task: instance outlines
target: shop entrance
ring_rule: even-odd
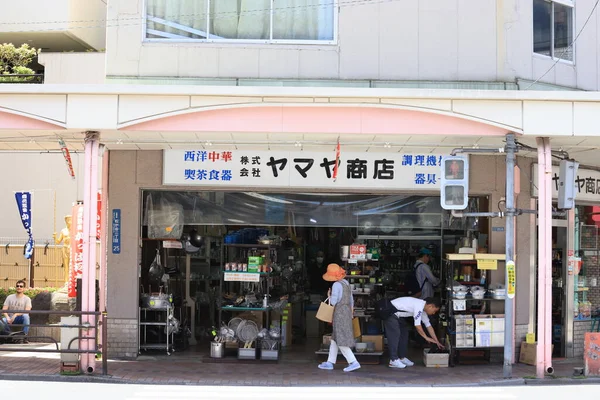
[[[398,297],[406,294],[405,282],[421,249],[426,248],[435,255],[430,265],[434,274],[443,279],[442,254],[455,251],[460,239],[477,230],[477,219],[456,219],[441,209],[439,197],[395,195],[328,194],[184,191],[143,191],[143,212],[140,287],[140,351],[173,349],[178,352],[209,355],[214,337],[236,338],[239,343],[220,347],[220,351],[235,351],[243,344],[251,349],[259,342],[267,344],[261,352],[279,358],[315,360],[315,352],[327,345],[323,337],[332,327],[317,320],[315,314],[330,285],[321,278],[330,262],[345,268],[353,288],[355,316],[359,317],[362,336],[373,336],[373,353],[382,353],[384,344],[381,322],[373,317],[374,303],[383,296]],[[479,201],[474,199],[469,211],[479,211]],[[363,245],[358,261],[353,244]],[[163,304],[168,307],[165,313],[152,305]],[[267,350],[281,350],[274,355]]]
[[[568,240],[567,219],[552,219],[552,251],[551,255],[552,271],[552,335],[553,357],[566,357],[566,333],[564,328],[567,326],[567,292],[568,288],[567,281],[567,256]],[[535,302],[536,333],[537,331],[537,307],[539,307],[537,300],[537,293],[539,289],[538,282],[538,277],[539,267],[536,256],[536,268],[535,285],[536,289]],[[536,239],[536,255],[538,241]]]

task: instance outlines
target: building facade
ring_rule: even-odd
[[[600,80],[598,14],[593,0],[464,0],[438,1],[264,0],[231,2],[179,0],[107,0],[104,17],[87,16],[69,34],[71,15],[57,16],[69,37],[86,28],[88,36],[77,39],[102,52],[78,53],[43,52],[39,60],[46,68],[46,85],[33,87],[0,84],[0,128],[9,151],[25,147],[34,135],[40,148],[56,151],[56,137],[62,137],[70,147],[82,147],[85,131],[100,131],[99,142],[105,146],[106,210],[120,209],[122,213],[120,252],[106,251],[106,304],[110,317],[108,346],[113,357],[136,357],[139,343],[139,277],[144,261],[144,191],[159,190],[234,192],[306,192],[306,188],[266,183],[236,184],[189,182],[170,185],[166,179],[165,150],[285,152],[297,159],[302,152],[334,154],[338,142],[344,153],[443,155],[458,147],[501,148],[506,134],[513,133],[524,146],[519,155],[520,181],[519,208],[536,208],[534,171],[537,137],[550,137],[553,148],[564,150],[590,172],[600,167],[594,154],[600,133],[595,122],[600,100],[596,93]],[[519,262],[514,343],[516,350],[527,332],[535,332],[536,256],[536,220],[521,216],[517,223],[517,258]],[[488,198],[490,212],[503,200],[505,176],[502,156],[472,156],[470,195]],[[331,189],[336,193],[436,196],[440,189],[401,186],[395,188],[352,186]],[[582,329],[565,316],[560,336],[562,356],[581,356],[573,336]],[[490,252],[504,253],[504,220],[491,218],[487,228]],[[563,287],[564,308],[574,303],[573,281]],[[0,27],[0,40],[21,40],[16,31]],[[574,236],[565,242],[565,250],[577,250]],[[491,282],[504,283],[502,268]],[[105,33],[105,42],[85,37]],[[25,20],[18,34],[28,36]],[[23,132],[23,138],[14,139],[13,132]]]

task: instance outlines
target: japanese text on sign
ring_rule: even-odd
[[[514,298],[516,291],[516,277],[515,264],[513,261],[509,261],[506,263],[507,275],[507,295],[510,299]]]
[[[577,200],[586,201],[600,201],[600,172],[592,170],[584,169],[579,168],[573,183]],[[559,166],[553,166],[552,171],[552,186],[553,198],[558,198],[559,180]],[[532,186],[532,195],[537,198],[537,184]],[[538,164],[533,164],[533,177],[537,176],[537,172]]]
[[[248,273],[224,272],[224,281],[229,282],[260,282],[260,273]]]
[[[163,183],[167,185],[212,185],[257,186],[324,187],[330,188],[332,184],[341,188],[366,188],[373,187],[392,190],[405,189],[426,189],[435,190],[439,188],[439,174],[442,156],[437,154],[363,153],[342,153],[337,163],[340,171],[337,181],[333,179],[336,162],[335,152],[289,152],[193,150],[164,150],[164,160]]]
[[[68,286],[68,297],[76,297],[76,289],[77,279],[82,278],[83,266],[83,218],[84,210],[82,205],[76,205],[73,207],[72,220],[76,222],[71,225],[71,247],[70,270]]]
[[[112,254],[120,254],[121,252],[121,209],[114,209],[112,212]]]

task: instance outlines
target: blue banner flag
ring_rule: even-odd
[[[35,243],[32,234],[32,222],[31,199],[31,192],[16,192],[15,196],[17,204],[23,225],[28,234],[29,238],[25,250],[25,255],[26,259],[30,259],[32,257]]]

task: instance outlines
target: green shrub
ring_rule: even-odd
[[[53,288],[27,288],[24,290],[24,294],[33,300],[39,293],[46,292],[52,293],[57,291],[59,289]],[[16,287],[9,287],[8,289],[0,288],[0,304],[3,305],[5,300],[8,295],[16,293]]]

